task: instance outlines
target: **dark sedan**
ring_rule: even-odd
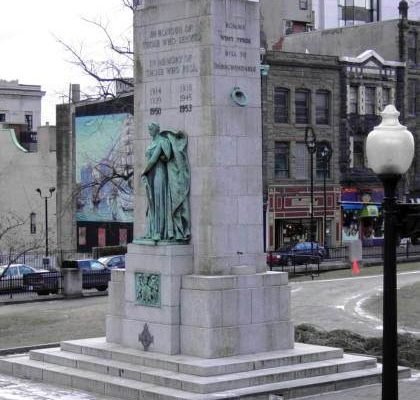
[[[325,248],[316,242],[300,242],[293,245],[267,254],[267,264],[274,266],[288,266],[312,263],[317,263],[322,261],[326,255],[326,251]]]
[[[112,256],[107,256],[98,258],[98,261],[105,265],[107,267],[112,269],[113,268],[125,268],[125,255],[116,255]]]
[[[23,264],[12,264],[0,266],[0,291],[33,291],[39,294],[57,293],[59,289],[59,273],[56,271],[52,271],[41,269],[37,269],[29,265]]]
[[[103,264],[97,260],[93,259],[83,259],[79,260],[69,260],[63,261],[62,268],[79,268],[82,272],[82,277],[83,281],[82,285],[83,289],[91,289],[95,288],[99,291],[104,291],[108,289],[108,284],[111,278],[111,269],[108,268]]]

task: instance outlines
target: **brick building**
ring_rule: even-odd
[[[269,67],[268,75],[262,78],[263,120],[263,177],[266,224],[266,249],[271,250],[285,244],[309,238],[311,217],[310,156],[304,140],[306,127],[312,126],[317,138],[317,151],[312,159],[313,163],[313,232],[315,240],[332,246],[341,240],[339,196],[340,192],[338,161],[339,136],[341,95],[341,65],[336,57],[280,52],[267,52],[264,61]],[[333,150],[332,156],[328,164],[323,163],[320,150],[327,143]]]

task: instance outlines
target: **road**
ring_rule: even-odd
[[[292,294],[292,315],[295,325],[302,323],[309,323],[326,330],[341,329],[348,329],[365,336],[382,336],[382,309],[378,309],[375,315],[366,313],[363,308],[364,302],[381,292],[383,286],[382,275],[338,279],[297,282],[291,282]],[[397,282],[398,288],[420,282],[420,271],[413,271],[399,273]],[[400,326],[399,329],[420,335],[420,333],[413,328]]]
[[[15,347],[57,342],[65,340],[101,336],[105,336],[105,319],[108,296],[95,296],[80,299],[66,300],[53,300],[0,306],[0,349]],[[295,325],[303,323],[309,323],[326,330],[339,329],[349,329],[365,336],[382,336],[382,325],[381,320],[382,310],[378,310],[374,315],[367,314],[363,309],[363,303],[368,299],[378,294],[382,289],[382,275],[358,277],[340,279],[291,282],[292,296],[292,315]],[[398,287],[420,282],[420,271],[398,273]],[[404,327],[416,334],[415,329]]]

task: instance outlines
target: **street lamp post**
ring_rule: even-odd
[[[324,202],[323,200],[324,206],[324,219],[323,223],[324,231],[324,248],[327,248],[327,212],[326,189],[326,180],[328,169],[329,163],[332,156],[332,148],[328,142],[323,142],[320,151],[320,156],[323,166],[323,190]]]
[[[313,198],[314,194],[313,179],[313,157],[316,151],[316,135],[312,127],[308,126],[305,130],[305,142],[308,151],[310,155],[310,210],[310,230],[311,252],[311,256],[313,253],[314,231],[313,223],[313,219],[314,213],[313,214],[314,203]]]
[[[398,122],[399,113],[393,105],[388,105],[381,114],[382,118],[381,124],[375,127],[373,131],[369,133],[366,143],[366,152],[369,166],[378,176],[384,185],[384,199],[383,203],[384,215],[384,257],[383,300],[383,341],[382,400],[398,400],[398,364],[397,331],[397,305],[396,274],[396,246],[397,233],[396,216],[398,209],[396,202],[396,187],[401,177],[409,168],[414,156],[414,140],[412,134]]]
[[[47,258],[49,254],[48,247],[48,199],[52,197],[53,192],[55,191],[55,187],[50,187],[49,190],[49,194],[43,196],[40,188],[35,189],[39,194],[42,199],[44,199],[45,203],[45,255]]]

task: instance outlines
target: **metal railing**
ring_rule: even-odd
[[[328,248],[328,255],[317,263],[301,262],[299,257],[291,257],[292,265],[277,265],[273,261],[270,266],[269,260],[274,260],[274,258],[269,256],[267,258],[267,263],[270,269],[277,268],[275,269],[286,270],[294,274],[295,274],[297,270],[296,267],[300,265],[299,271],[303,271],[312,272],[314,270],[313,266],[309,269],[308,264],[318,264],[316,268],[319,272],[319,264],[325,262],[345,262],[349,261],[349,250],[348,246],[338,246],[334,247]],[[396,247],[397,257],[398,260],[409,260],[412,258],[420,257],[420,245],[414,245],[407,243],[403,245],[399,245]],[[362,248],[362,260],[368,261],[371,260],[379,260],[383,259],[383,246],[367,246]]]
[[[36,297],[41,295],[58,294],[62,293],[63,283],[63,278],[61,272],[35,272],[37,273],[32,273],[22,276],[9,276],[0,278],[0,299],[16,299],[32,297]]]
[[[71,259],[81,259],[92,258],[92,253],[79,253],[76,251],[69,251],[57,250],[49,252],[49,257],[45,257],[44,253],[30,251],[17,254],[9,253],[0,254],[0,265],[19,264],[26,264],[38,269],[44,269],[51,270],[60,269],[62,260]]]

